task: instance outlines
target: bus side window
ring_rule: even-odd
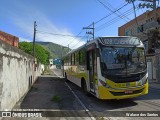
[[[72,56],[73,55],[69,55],[69,65],[72,65],[72,58],[71,60]]]
[[[77,64],[81,65],[80,59],[81,61],[80,50],[78,53],[79,57],[79,61],[78,59],[79,63]]]
[[[71,56],[71,65],[75,65],[75,55],[74,52]]]
[[[89,70],[90,66],[89,61],[90,63],[89,52],[87,52],[87,59],[86,57],[87,61],[87,70]]]
[[[75,54],[75,65],[79,65],[79,52],[78,50]]]
[[[80,65],[85,65],[86,61],[86,55],[85,50],[81,50],[80,53]]]
[[[80,50],[79,53],[79,65],[82,65],[82,54],[81,56],[82,52]]]

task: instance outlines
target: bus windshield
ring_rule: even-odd
[[[114,47],[116,46],[111,47],[103,46],[101,49],[101,64],[102,72],[106,74],[107,75],[128,75],[141,73],[145,71],[146,69],[146,64],[145,57],[144,48],[140,47]]]

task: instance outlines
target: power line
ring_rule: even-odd
[[[37,30],[38,33],[43,34],[47,34],[55,36],[69,37],[74,37],[74,39],[68,43],[68,45],[72,43],[73,43],[74,40],[78,37],[82,39],[83,38],[87,36],[78,36],[83,32],[83,28],[76,36],[63,34],[59,34],[47,32]],[[73,45],[74,47],[78,45],[79,42],[80,44],[81,40],[78,40],[78,42],[75,42],[77,43]],[[68,41],[64,43],[63,44],[63,45],[67,43]]]
[[[37,33],[44,34],[48,34],[56,36],[69,37],[84,37],[82,36],[76,36],[64,34],[60,34],[54,33],[45,32],[37,30],[39,32]]]
[[[114,23],[115,23],[120,20],[116,18],[120,18],[118,17],[116,17],[107,22],[97,28],[96,27],[96,32],[100,31],[100,30],[113,24]],[[124,14],[127,16],[133,13],[132,9],[133,11],[133,8],[130,9],[123,13]],[[137,7],[138,9],[138,6]]]
[[[81,41],[82,40],[78,40],[76,44],[73,45],[69,48],[75,48]],[[85,35],[84,38],[86,37]]]
[[[82,30],[75,36],[79,36],[83,31],[83,28]],[[69,44],[70,44],[76,39],[74,38],[73,40],[68,43]]]
[[[118,21],[120,19],[116,19],[119,17],[116,17],[110,20],[111,21],[106,22],[100,26],[96,28],[96,32],[97,32],[103,28],[103,27],[107,27],[107,25],[110,25],[114,22]],[[125,12],[124,14],[127,15],[129,15],[134,12],[132,11],[133,9],[132,7],[131,9]]]
[[[97,21],[94,23],[96,24],[108,17],[114,13],[118,11],[127,5],[128,5],[128,3],[124,5],[123,6],[116,10],[112,13],[109,14]]]
[[[73,43],[74,40],[78,37],[83,38],[85,36],[79,36],[83,31],[82,29],[76,36],[70,35],[58,34],[46,32],[40,31],[38,29],[38,33],[43,34],[47,34],[59,36],[66,37],[71,37],[75,38],[66,45],[71,45],[69,44]],[[65,42],[61,43],[58,44],[62,44],[65,45],[68,41],[67,42],[63,43]],[[81,40],[80,39],[80,41],[81,41]]]
[[[74,37],[74,38],[78,37],[82,37],[81,38],[86,36],[79,36],[82,32],[82,31],[78,34],[75,36],[71,35],[59,34],[46,32],[41,31],[37,31],[41,34],[47,34],[61,36],[66,37],[64,36],[70,37]],[[127,3],[125,4],[121,7],[114,11],[113,10],[109,10],[112,12],[109,14],[97,21],[94,23],[96,24],[108,17],[114,13],[115,13],[127,5],[129,3]],[[74,41],[72,40],[72,41],[68,43],[70,44]],[[81,41],[80,39],[77,44]],[[109,9],[110,9],[110,8],[109,7]],[[118,16],[119,16],[119,15],[118,14]],[[121,18],[122,18],[122,17],[121,16]],[[89,26],[88,25],[88,27],[89,27]],[[63,44],[64,44],[64,43],[63,42]],[[75,46],[75,45],[74,44],[74,46]]]
[[[122,17],[118,14],[116,12],[118,11],[114,11],[102,2],[100,0],[96,0],[103,5],[106,9],[110,11],[114,14],[115,14],[126,22],[129,22],[127,21]]]
[[[117,11],[120,15],[128,19],[128,20],[132,20],[125,15],[121,15],[123,14],[119,11]],[[106,0],[107,5],[111,6],[115,11],[115,8],[107,1]]]
[[[90,27],[84,27],[82,28],[87,30],[88,29],[92,30],[92,32],[90,31],[91,32],[86,32],[86,34],[88,34],[92,35],[93,39],[94,39],[95,34],[94,30],[95,32],[94,23],[93,21],[92,25],[94,26]]]
[[[128,3],[125,4],[116,10],[110,13],[102,18],[95,22],[93,23],[96,24],[100,22],[110,16],[114,13],[118,11],[128,5]],[[87,27],[89,27],[93,24],[91,24]]]
[[[68,43],[68,46],[72,44],[73,43],[75,43],[73,41],[77,38],[73,38],[73,40]],[[82,41],[80,40],[79,39],[76,43],[76,44],[71,45],[74,46],[78,44],[78,43]],[[83,31],[83,28],[82,30],[75,36],[79,36]],[[87,36],[84,36],[80,39],[82,39]],[[62,44],[65,44],[69,41],[66,42]],[[70,48],[71,48],[71,47],[70,46]]]

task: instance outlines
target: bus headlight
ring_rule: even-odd
[[[110,86],[105,82],[100,79],[99,80],[100,82],[104,87],[109,88]]]

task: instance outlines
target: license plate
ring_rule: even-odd
[[[126,89],[125,94],[130,94],[134,92],[130,90],[129,90],[127,90]]]

